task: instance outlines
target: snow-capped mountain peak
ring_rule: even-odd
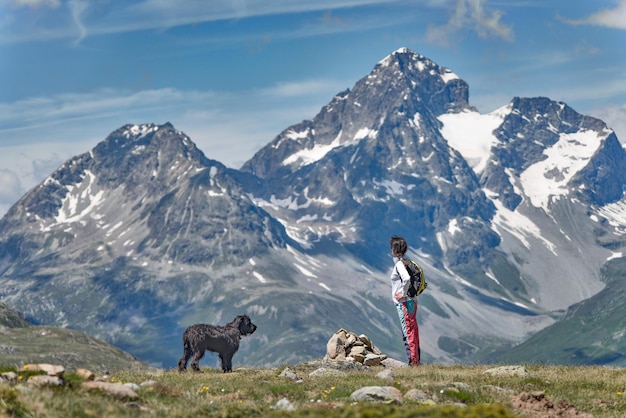
[[[527,167],[520,175],[520,183],[524,193],[529,198],[532,205],[547,210],[550,199],[556,199],[569,194],[569,184],[576,174],[586,166],[605,140],[613,131],[605,129],[599,132],[582,128],[578,132],[568,133],[558,133],[559,141],[543,150],[544,158]]]
[[[241,359],[256,364],[280,364],[312,357],[335,330],[342,327],[363,331],[392,354],[403,356],[401,339],[392,322],[395,314],[389,291],[389,236],[397,234],[407,237],[410,253],[424,268],[430,287],[420,298],[420,329],[426,334],[422,353],[429,362],[482,361],[500,347],[506,348],[559,319],[567,308],[621,287],[620,257],[626,252],[625,223],[626,151],[606,124],[547,98],[518,98],[486,115],[469,106],[467,84],[451,71],[404,47],[384,58],[352,88],[339,93],[311,119],[286,128],[237,171],[205,157],[189,138],[170,124],[126,125],[110,134],[92,150],[68,161],[14,205],[0,221],[0,301],[30,308],[26,313],[40,323],[55,323],[86,330],[113,341],[137,355],[171,364],[180,356],[180,332],[193,322],[223,323],[244,312],[253,315],[260,330],[251,337],[260,343],[242,347]],[[624,306],[618,296],[594,310],[594,322],[611,306]],[[615,308],[617,323],[621,333],[623,311]],[[578,353],[591,346],[591,339],[573,349]]]
[[[379,62],[377,67],[384,68],[395,67],[392,69],[396,74],[405,73],[420,73],[425,72],[432,76],[439,76],[444,84],[454,80],[460,80],[459,76],[451,70],[445,67],[441,67],[426,57],[411,50],[405,47],[402,47],[395,51]],[[370,74],[369,78],[375,78],[375,74]],[[404,62],[405,58],[409,58]]]

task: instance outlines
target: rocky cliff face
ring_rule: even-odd
[[[157,262],[182,262],[190,264],[222,264],[265,251],[274,246],[285,246],[286,238],[281,225],[256,206],[244,193],[230,170],[218,162],[207,159],[189,138],[169,124],[160,126],[149,124],[138,126],[125,126],[114,132],[92,150],[67,162],[37,187],[24,196],[7,214],[1,222],[0,226],[7,236],[19,237],[19,244],[6,239],[0,245],[0,253],[13,259],[33,261],[47,259],[50,266],[57,265],[60,258],[79,264],[93,265],[110,262],[122,256],[131,260],[140,257]]]
[[[391,262],[387,240],[393,234],[404,235],[429,280],[428,290],[420,299],[420,328],[424,336],[422,351],[427,361],[480,361],[558,320],[567,307],[593,297],[606,285],[599,272],[607,260],[622,257],[625,239],[626,152],[607,125],[548,98],[516,98],[491,114],[481,114],[468,103],[468,85],[453,72],[408,49],[398,49],[380,62],[351,89],[338,94],[312,119],[288,127],[237,171],[205,157],[187,136],[170,125],[128,125],[118,129],[89,152],[71,159],[15,204],[0,222],[0,302],[28,307],[23,312],[33,321],[77,328],[109,340],[145,360],[173,365],[180,354],[180,333],[193,322],[225,323],[245,311],[260,328],[241,348],[239,361],[260,364],[282,363],[321,356],[315,351],[339,328],[354,329],[382,342],[383,351],[404,358],[387,279]]]
[[[263,177],[265,188],[251,191],[263,206],[275,216],[301,227],[292,229],[295,239],[311,241],[327,238],[341,242],[354,249],[354,254],[367,254],[372,263],[382,268],[388,260],[379,256],[387,253],[388,237],[391,233],[410,233],[419,238],[418,247],[438,258],[443,251],[437,242],[437,230],[447,228],[451,219],[477,219],[472,228],[480,247],[497,245],[498,238],[489,230],[488,220],[493,216],[494,207],[482,192],[477,178],[461,155],[451,150],[439,130],[441,124],[437,118],[440,114],[471,109],[467,102],[468,86],[456,74],[409,50],[400,49],[376,65],[371,73],[356,83],[353,89],[339,94],[312,120],[287,128],[243,166],[242,170]],[[474,246],[467,251],[478,254],[484,251]]]

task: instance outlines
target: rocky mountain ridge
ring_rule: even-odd
[[[402,347],[388,282],[390,234],[404,235],[430,281],[428,291],[421,297],[419,317],[424,358],[433,362],[493,361],[499,350],[515,344],[559,320],[567,308],[596,295],[609,284],[599,273],[608,260],[622,257],[625,230],[626,153],[613,132],[604,123],[547,98],[516,98],[491,114],[481,114],[469,104],[469,88],[457,74],[404,47],[387,56],[351,89],[339,93],[312,119],[286,128],[237,171],[205,156],[186,135],[169,124],[127,125],[113,132],[93,150],[70,160],[17,202],[0,221],[0,302],[28,307],[25,316],[39,323],[73,327],[107,340],[145,360],[164,365],[174,364],[179,355],[181,331],[193,322],[225,323],[245,311],[260,328],[240,351],[241,360],[263,365],[321,357],[316,350],[335,329],[353,329],[383,343],[380,348],[399,359]]]
[[[61,362],[67,367],[74,369],[81,368],[87,368],[104,373],[117,370],[135,370],[146,369],[147,365],[131,355],[98,339],[77,331],[58,327],[36,326],[27,321],[22,313],[0,303],[0,366],[21,368],[24,364],[35,363],[55,364]]]

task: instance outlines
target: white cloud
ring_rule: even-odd
[[[86,1],[78,0],[70,0],[68,3],[71,13],[72,19],[78,31],[79,35],[75,42],[78,43],[88,35],[87,29],[83,23],[83,14],[87,9],[89,5]]]
[[[618,0],[616,6],[613,8],[603,9],[584,18],[580,19],[562,19],[567,23],[575,25],[588,25],[601,26],[618,29],[626,29],[626,0]]]
[[[328,91],[331,89],[336,89],[339,85],[338,83],[325,80],[307,80],[299,82],[287,82],[279,83],[269,88],[260,90],[260,94],[266,94],[281,98],[302,96],[301,97],[313,94],[321,90]],[[337,90],[336,93],[340,91]]]
[[[21,190],[21,185],[19,177],[15,172],[5,169],[0,169],[0,203],[6,203],[13,200],[15,195]]]
[[[94,2],[83,0],[69,0],[66,7],[56,7],[53,14],[50,9],[38,6],[58,6],[60,0],[11,0],[12,8],[0,7],[0,15],[5,15],[6,22],[17,22],[9,26],[0,27],[0,42],[11,43],[39,40],[64,39],[74,39],[77,44],[86,37],[91,36],[147,30],[160,30],[209,22],[265,16],[309,12],[317,12],[396,2],[396,0],[304,0],[300,1],[284,0],[275,1],[259,0],[219,1],[187,1],[181,2],[157,0],[145,0],[137,2]],[[36,19],[24,19],[21,14],[16,14],[15,6],[28,6],[38,13]],[[393,24],[379,18],[375,23],[377,27]],[[354,26],[346,25],[344,30],[354,30]],[[333,31],[341,29],[334,24]]]
[[[589,114],[606,122],[609,127],[614,130],[619,140],[624,144],[626,144],[626,103],[621,105],[609,106],[590,110]]]
[[[18,7],[28,7],[32,8],[45,7],[50,7],[55,8],[60,5],[60,0],[8,0],[9,4],[13,7],[17,8]]]
[[[16,201],[20,198],[23,193],[23,191],[18,174],[8,169],[0,169],[0,217],[2,217]]]
[[[430,42],[437,44],[448,45],[450,39],[457,35],[460,31],[470,30],[475,32],[480,38],[500,38],[506,41],[512,41],[514,38],[513,30],[510,26],[502,22],[501,19],[504,13],[498,9],[489,10],[486,8],[487,0],[457,0],[454,11],[445,25],[430,25],[427,30],[426,39]]]
[[[41,142],[28,144],[12,145],[7,145],[4,139],[8,138],[3,134],[3,140],[0,146],[0,191],[0,217],[30,189],[40,182],[68,159],[85,151],[79,142],[71,143],[63,142],[63,138],[53,137],[54,140],[41,139]]]

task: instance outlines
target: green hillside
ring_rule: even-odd
[[[582,365],[586,364],[626,366],[626,258],[613,259],[605,265],[601,275],[607,286],[596,295],[573,306],[569,309],[562,320],[542,330],[521,344],[499,354],[496,358],[498,362],[518,362],[536,364]],[[621,330],[611,332],[605,330]]]
[[[0,364],[6,366],[19,367],[24,364],[33,363],[41,363],[60,364],[69,369],[86,368],[96,372],[106,372],[123,369],[142,368],[144,364],[129,354],[100,340],[74,330],[63,328],[31,325],[21,313],[3,304],[0,304]]]

